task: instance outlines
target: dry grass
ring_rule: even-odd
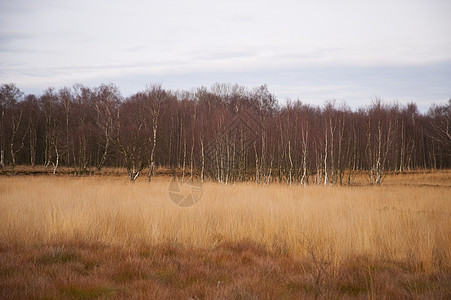
[[[451,278],[451,172],[433,172],[387,176],[382,187],[306,187],[279,185],[262,186],[250,183],[224,186],[205,182],[201,199],[194,207],[182,208],[171,203],[168,194],[169,179],[158,177],[149,184],[143,180],[131,183],[124,177],[0,177],[0,283],[0,298],[124,298],[226,298],[369,297],[404,297],[449,298]]]

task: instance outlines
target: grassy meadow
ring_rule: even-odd
[[[204,182],[200,201],[192,207],[179,207],[170,200],[168,190],[170,177],[157,177],[150,183],[141,178],[134,183],[128,182],[125,176],[0,176],[0,298],[69,299],[125,298],[212,299],[391,298],[451,299],[451,171],[419,172],[387,176],[382,186],[367,186],[363,177],[358,185],[351,187],[329,186],[288,186],[284,184],[258,185],[252,182],[227,185]]]

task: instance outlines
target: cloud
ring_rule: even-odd
[[[114,81],[132,93],[151,81],[167,83],[170,88],[187,88],[219,82],[228,82],[249,85],[269,84],[281,98],[325,99],[332,97],[347,99],[366,99],[378,95],[390,98],[442,98],[449,93],[451,50],[451,20],[448,13],[451,9],[451,2],[443,0],[355,1],[292,1],[288,0],[270,1],[207,1],[203,0],[185,1],[97,1],[17,0],[0,2],[0,81],[12,81],[23,87],[43,87],[87,82]]]
[[[3,52],[7,52],[19,50],[21,50],[14,46],[15,42],[32,38],[32,35],[25,32],[10,30],[0,29],[0,51]]]

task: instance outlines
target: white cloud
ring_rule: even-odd
[[[362,68],[362,70],[374,70],[383,66],[390,68],[416,66],[415,71],[420,72],[422,66],[442,65],[449,69],[451,60],[451,2],[446,0],[346,1],[319,0],[315,1],[247,1],[243,0],[215,1],[198,0],[192,1],[146,1],[142,0],[122,1],[100,1],[16,0],[0,2],[0,81],[14,82],[22,88],[56,86],[111,78],[118,82],[131,82],[131,78],[151,78],[159,81],[182,82],[191,86],[199,85],[193,78],[214,78],[220,81],[230,81],[246,85],[255,82],[276,84],[277,92],[284,95],[295,89],[287,77],[285,83],[274,76],[290,70],[300,73],[305,69],[313,70]],[[324,98],[328,94],[352,95],[369,91],[356,85],[342,85],[339,78],[330,78],[327,84],[318,79],[309,81],[310,87],[297,89]],[[393,86],[387,97],[409,95],[413,91]],[[442,87],[442,99],[451,96],[450,87]],[[141,82],[137,82],[135,90],[142,89]],[[361,82],[356,71],[354,81]],[[393,75],[388,72],[383,75],[388,78]],[[447,82],[451,81],[447,71]],[[416,88],[412,83],[408,88]]]

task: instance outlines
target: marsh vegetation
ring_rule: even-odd
[[[155,177],[151,185],[144,178],[131,183],[118,176],[79,177],[65,176],[24,176],[0,177],[0,297],[5,298],[216,298],[381,298],[450,298],[451,254],[451,173],[447,171],[388,175],[382,187],[365,184],[349,187],[304,186],[300,185],[241,183],[225,185],[211,182],[204,183],[201,201],[192,207],[182,208],[171,202],[168,196],[169,177]]]

